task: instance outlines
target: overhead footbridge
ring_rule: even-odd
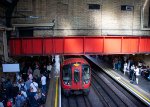
[[[140,54],[149,54],[150,52],[150,37],[148,36],[73,36],[67,37],[69,36],[65,36],[63,37],[38,37],[18,38],[10,38],[9,42],[10,56],[17,56],[40,55],[52,55],[56,54],[63,55],[76,55],[95,54]]]

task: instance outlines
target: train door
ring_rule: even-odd
[[[72,69],[72,89],[79,90],[77,89],[81,89],[82,83],[81,77],[81,73],[82,67],[81,69],[81,64],[73,64]]]

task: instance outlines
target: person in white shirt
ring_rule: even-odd
[[[43,73],[41,77],[42,89],[42,93],[46,93],[46,78]]]
[[[127,71],[128,73],[127,68],[127,62],[125,62],[124,65],[123,72],[124,70],[124,76]]]
[[[38,83],[35,82],[35,79],[32,80],[34,81],[30,84],[31,92],[34,92],[36,95],[38,88]]]
[[[47,66],[47,71],[49,71],[50,72],[52,68],[52,64],[51,66],[50,62]]]
[[[138,80],[140,79],[138,79],[140,74],[138,66],[136,66],[134,70],[136,77],[136,82],[138,85]]]
[[[52,65],[49,63],[47,66],[47,71],[49,74],[49,78],[51,78],[51,77],[50,73],[51,75]]]

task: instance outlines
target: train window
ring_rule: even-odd
[[[69,65],[64,65],[63,69],[62,72],[63,70],[62,77],[63,75],[63,80],[64,82],[68,82],[71,81],[71,66]]]
[[[75,82],[79,82],[80,74],[78,69],[75,69],[74,72],[74,80]]]
[[[90,66],[88,65],[82,65],[82,78],[85,83],[89,83],[88,82],[90,78]]]

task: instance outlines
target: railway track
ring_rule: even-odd
[[[103,98],[102,102],[103,101],[104,106],[113,107],[137,107],[134,103],[123,94],[122,93],[122,92],[115,87],[115,85],[114,87],[112,83],[111,85],[111,82],[106,79],[102,74],[98,75],[97,73],[93,71],[92,74],[93,79],[92,80],[92,84],[95,89],[96,89],[97,93],[99,93],[99,98],[100,96],[102,100]]]
[[[65,97],[63,94],[62,96],[62,107],[92,107],[89,100],[87,96],[81,95],[71,95],[73,96]]]

